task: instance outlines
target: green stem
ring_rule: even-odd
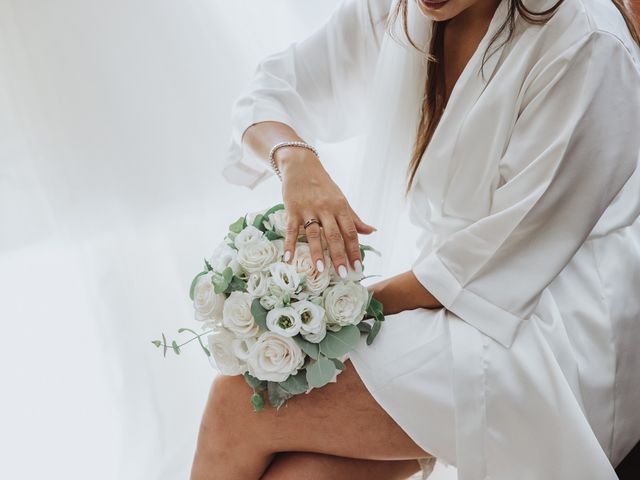
[[[214,331],[215,330],[209,330],[200,334],[196,334],[196,336],[187,341],[183,343],[178,345],[179,348],[183,347],[183,346],[188,344],[195,340],[200,339],[201,337],[206,335]],[[173,348],[172,345],[168,345],[164,343],[161,343],[161,346],[164,347]]]

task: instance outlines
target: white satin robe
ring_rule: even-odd
[[[422,228],[421,253],[411,267],[417,278],[445,307],[433,310],[419,309],[389,316],[373,346],[360,345],[349,357],[373,396],[422,449],[458,468],[460,479],[529,480],[600,480],[616,478],[613,468],[640,438],[640,348],[640,222],[640,171],[637,167],[640,151],[640,52],[611,0],[566,0],[546,26],[533,26],[518,19],[515,37],[487,62],[488,74],[484,81],[477,73],[487,42],[505,17],[507,2],[502,1],[482,42],[458,80],[436,132],[422,160],[410,197],[412,220]],[[289,124],[306,140],[336,141],[359,133],[367,90],[382,39],[390,0],[345,0],[323,27],[308,38],[262,61],[248,91],[235,103],[232,144],[224,174],[230,181],[252,187],[272,174],[264,162],[244,153],[240,138],[247,127],[262,120],[276,120]],[[526,5],[540,11],[552,4],[547,0],[531,0]]]

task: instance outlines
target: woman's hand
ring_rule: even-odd
[[[309,150],[298,147],[283,147],[278,149],[274,157],[282,175],[284,204],[288,213],[287,235],[285,241],[285,262],[292,259],[300,229],[311,218],[319,221],[308,226],[305,230],[314,263],[321,273],[325,268],[322,241],[322,235],[326,240],[332,262],[339,276],[343,278],[347,277],[347,260],[356,272],[362,272],[362,262],[357,234],[370,234],[376,229],[363,222],[352,209],[342,192],[330,177],[315,154]]]
[[[424,308],[433,309],[442,307],[441,303],[428,291],[424,287],[417,279],[413,272],[410,270],[372,285],[368,287],[373,294],[374,298],[383,304],[383,314],[388,315],[395,314],[407,310],[412,310],[418,308]]]

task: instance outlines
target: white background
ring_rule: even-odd
[[[224,183],[220,173],[229,138],[229,110],[234,99],[247,82],[259,58],[307,35],[327,17],[337,0],[56,0],[0,0],[0,323],[3,332],[0,353],[0,476],[10,479],[174,480],[187,478],[200,414],[214,373],[198,349],[188,349],[183,356],[164,359],[150,343],[162,331],[171,333],[181,326],[194,326],[187,290],[192,277],[230,223],[243,211],[259,210],[279,200],[279,184],[273,178],[253,192]],[[340,185],[352,177],[348,162],[328,154],[328,164]],[[433,478],[454,478],[451,469]]]

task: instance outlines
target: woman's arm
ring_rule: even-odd
[[[373,292],[374,298],[383,304],[385,315],[395,314],[405,310],[412,310],[418,308],[438,308],[442,307],[441,303],[420,283],[412,271],[408,271],[395,276],[370,286],[369,290]]]

